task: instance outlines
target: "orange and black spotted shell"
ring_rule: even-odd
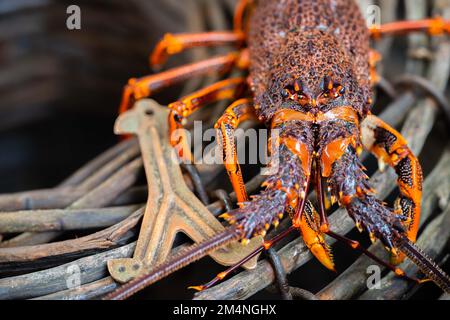
[[[287,106],[283,96],[285,88],[293,85],[293,81],[298,80],[302,86],[302,90],[307,96],[316,97],[323,91],[324,79],[330,78],[333,82],[342,84],[345,88],[345,101],[339,102],[351,105],[362,117],[368,112],[371,94],[369,64],[369,33],[364,19],[356,2],[349,0],[259,0],[252,13],[249,24],[248,44],[251,58],[250,73],[251,85],[258,114],[264,121],[269,121],[276,111],[284,107],[301,108],[301,106]],[[332,102],[323,106],[323,108],[333,108]]]

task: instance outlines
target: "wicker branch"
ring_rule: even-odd
[[[103,230],[84,237],[40,245],[19,247],[5,248],[0,249],[0,272],[6,272],[17,271],[23,269],[20,265],[25,265],[27,269],[39,267],[42,264],[50,266],[52,261],[58,261],[79,256],[90,254],[109,248],[125,244],[136,232],[132,230],[140,220],[143,214],[143,209],[139,209],[123,221]]]
[[[107,251],[102,253],[82,258],[75,261],[52,268],[19,276],[2,279],[0,279],[0,299],[24,299],[48,294],[68,289],[67,282],[68,273],[67,271],[70,266],[76,266],[80,271],[80,278],[81,284],[88,283],[98,280],[107,275],[106,261],[110,259],[126,257],[131,257],[134,251],[135,246],[135,242],[129,244],[116,249]]]
[[[0,214],[0,233],[38,232],[49,231],[57,231],[80,230],[94,228],[109,227],[123,220],[143,205],[132,205],[130,206],[105,208],[101,209],[63,209],[41,210],[32,210],[8,212],[4,212]]]

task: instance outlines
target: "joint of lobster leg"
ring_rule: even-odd
[[[406,279],[417,283],[418,284],[426,283],[427,282],[432,281],[431,279],[427,278],[423,279],[419,279],[415,277],[411,276],[408,276],[405,272],[405,271],[399,268],[393,268],[393,270],[392,270],[395,274],[396,276],[401,277]]]
[[[264,241],[263,245],[264,249],[264,250],[268,250],[269,249],[273,246],[273,242],[269,240],[270,241]]]
[[[329,224],[328,222],[325,222],[321,224],[319,229],[321,233],[326,233],[330,231]]]
[[[130,107],[132,103],[134,90],[133,90],[135,79],[133,78],[131,79],[130,79],[127,85],[126,84],[123,90],[121,103],[119,109],[119,114],[121,114],[127,111]]]
[[[167,59],[168,55],[176,54],[182,51],[183,47],[182,43],[175,37],[172,34],[168,33],[164,35],[164,39],[160,41],[149,58],[149,63],[151,67],[155,70],[159,70],[164,63]]]
[[[429,34],[433,36],[438,35],[444,34],[445,33],[450,34],[450,22],[443,19],[442,17],[438,16],[439,17],[435,17],[430,23],[430,26],[428,30]]]
[[[163,38],[157,45],[149,58],[150,66],[155,70],[159,70],[169,57],[170,56],[180,53],[185,50],[196,47],[210,47],[231,44],[238,46],[244,41],[245,36],[242,32],[214,31],[214,32],[183,34],[166,34]]]
[[[125,86],[123,90],[122,99],[119,109],[119,114],[125,112],[131,108],[134,102],[138,100],[150,96],[150,90],[146,86],[146,84],[138,79],[134,78],[130,78]]]

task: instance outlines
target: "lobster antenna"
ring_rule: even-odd
[[[191,246],[183,250],[174,256],[158,265],[148,273],[142,275],[126,283],[104,297],[103,300],[122,300],[127,298],[150,285],[186,266],[200,259],[219,248],[238,240],[243,236],[240,228],[236,226],[232,226],[212,237],[200,243]]]
[[[430,258],[417,246],[404,236],[401,236],[396,242],[397,245],[402,252],[412,261],[413,261],[426,276],[427,277],[432,280],[446,293],[450,293],[450,277]]]

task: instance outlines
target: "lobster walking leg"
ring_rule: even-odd
[[[370,81],[372,86],[376,86],[380,81],[381,79],[376,69],[377,68],[377,64],[381,61],[382,57],[380,53],[374,49],[371,49],[369,53],[370,76]]]
[[[319,261],[323,265],[328,269],[335,272],[335,267],[331,250],[327,243],[326,244],[324,234],[321,230],[321,224],[323,221],[319,215],[314,208],[311,202],[307,201],[303,212],[301,215],[300,225],[298,226],[301,232],[303,240],[305,244],[311,252]],[[324,214],[323,207],[323,201],[321,206],[321,215]]]
[[[442,19],[440,16],[435,18],[412,21],[400,21],[388,23],[381,25],[374,25],[369,28],[371,35],[374,39],[378,39],[384,35],[395,34],[404,34],[412,32],[423,31],[427,32],[431,35],[438,35],[446,33],[450,35],[450,21]]]
[[[122,113],[131,108],[136,100],[148,97],[162,89],[195,77],[206,75],[212,73],[224,73],[229,71],[232,67],[236,66],[245,70],[248,66],[247,58],[248,54],[244,49],[242,52],[235,52],[179,67],[156,74],[140,78],[131,78],[123,90],[122,99],[119,112]]]
[[[157,69],[165,63],[169,56],[180,53],[187,49],[197,47],[208,47],[224,45],[226,44],[239,45],[244,41],[244,34],[240,32],[220,31],[214,32],[199,33],[185,34],[166,34],[163,39],[159,42],[150,56],[150,64],[153,68]]]
[[[403,137],[394,129],[377,117],[373,115],[368,115],[361,125],[362,131],[362,142],[364,147],[375,155],[379,159],[380,169],[383,169],[385,163],[394,168],[398,176],[398,183],[400,191],[400,196],[396,202],[396,208],[399,214],[405,217],[406,235],[413,242],[415,242],[419,226],[420,218],[422,183],[423,178],[421,168],[417,158],[412,153]],[[405,257],[401,255],[392,259],[392,263],[400,263]]]
[[[325,202],[325,198],[323,186],[322,176],[321,169],[319,161],[316,161],[316,191],[319,202],[320,221],[320,225],[319,229],[323,232],[329,230],[329,223],[327,218],[325,206],[326,206]]]
[[[416,282],[421,283],[429,280],[421,280],[407,276],[404,271],[386,262],[379,258],[363,247],[361,245],[359,242],[338,234],[334,232],[329,229],[327,220],[323,218],[326,217],[324,201],[324,198],[321,175],[317,174],[317,181],[316,186],[319,202],[319,207],[321,220],[321,224],[320,231],[344,243],[354,249],[360,251],[367,256],[373,260],[388,268],[392,271],[397,275]],[[317,170],[319,174],[321,172],[320,167],[320,163],[317,163]]]
[[[270,240],[263,242],[265,243],[256,249],[251,253],[236,264],[232,266],[224,271],[217,274],[217,276],[207,283],[202,285],[196,286],[190,286],[189,288],[194,290],[201,291],[205,290],[213,286],[224,279],[231,273],[236,270],[243,265],[248,261],[263,251],[267,250],[283,239],[294,231],[295,227],[291,226],[291,227],[287,229],[275,237]]]
[[[203,285],[190,287],[191,288],[200,291],[207,289],[218,283],[249,260],[264,250],[267,250],[286,237],[293,231],[297,229],[301,232],[305,244],[317,259],[326,267],[330,270],[335,271],[334,264],[330,249],[328,245],[325,242],[323,234],[319,231],[319,222],[318,215],[310,201],[303,199],[299,204],[299,210],[304,213],[301,216],[299,224],[295,224],[272,239],[264,242],[264,244],[235,265],[220,273],[211,281]]]
[[[234,20],[234,28],[235,32],[243,32],[244,30],[244,17],[245,11],[248,7],[253,1],[254,0],[240,0],[235,9]]]
[[[235,129],[239,126],[240,123],[249,119],[257,119],[253,105],[249,99],[240,99],[229,106],[219,120],[216,122],[215,127],[217,130],[217,136],[218,142],[222,147],[224,164],[237,197],[238,202],[243,202],[249,200],[246,192],[241,169],[238,160],[234,136]]]
[[[403,270],[388,263],[379,258],[363,247],[359,242],[333,232],[329,230],[325,233],[335,239],[344,243],[353,249],[358,250],[376,262],[386,267],[395,273],[397,276],[405,278],[405,279],[419,283],[423,283],[429,281],[429,279],[416,279],[418,278],[408,276]]]
[[[246,82],[246,78],[232,78],[215,83],[198,91],[186,96],[179,100],[168,105],[171,110],[169,114],[169,130],[170,142],[176,149],[180,158],[188,161],[192,160],[192,156],[184,134],[175,134],[177,129],[182,129],[182,120],[184,119],[200,108],[208,104],[222,100],[229,99],[233,99],[243,92]]]

